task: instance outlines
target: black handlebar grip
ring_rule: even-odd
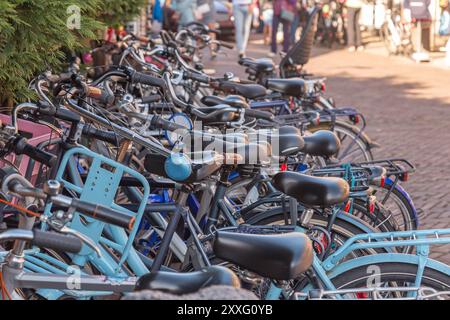
[[[42,247],[59,251],[74,253],[78,253],[81,251],[83,243],[80,239],[73,236],[61,234],[60,233],[44,231],[37,229],[33,230],[34,237],[31,242],[38,247]]]
[[[90,125],[85,125],[82,130],[82,132],[85,136],[103,141],[108,143],[115,144],[118,142],[118,138],[114,132],[110,131],[106,131],[100,130]]]
[[[39,101],[37,105],[38,105],[38,109],[40,114],[51,116],[61,120],[73,123],[77,123],[80,122],[80,117],[78,114],[71,111],[67,109],[61,108],[56,108],[43,101]]]
[[[163,98],[160,95],[156,94],[155,95],[151,95],[146,97],[144,97],[141,99],[141,103],[145,104],[157,102],[161,100]]]
[[[139,83],[147,85],[155,86],[161,88],[165,88],[166,84],[164,80],[153,76],[138,72],[135,72],[131,77],[131,81],[135,83]]]
[[[94,204],[82,201],[78,199],[72,199],[72,205],[75,209],[81,213],[104,222],[118,226],[128,229],[132,229],[136,218],[120,212],[102,205]]]
[[[80,116],[77,114],[69,110],[61,108],[58,108],[54,116],[59,119],[65,121],[71,122],[72,123],[76,123],[80,122]]]
[[[183,126],[178,124],[164,119],[158,116],[153,116],[152,120],[151,121],[151,125],[156,128],[167,130],[172,132],[181,129],[187,129]]]
[[[23,138],[18,138],[13,142],[14,146],[14,152],[19,155],[23,154],[28,156],[38,162],[42,163],[47,166],[51,167],[55,165],[57,157],[50,153],[40,149],[27,143],[27,139]]]
[[[265,111],[256,110],[252,109],[244,109],[245,111],[245,115],[249,117],[257,118],[258,119],[262,119],[270,121],[274,120],[274,116],[272,113]]]
[[[192,72],[185,72],[185,78],[191,79],[199,82],[208,84],[210,80],[210,77],[204,74]]]
[[[115,96],[112,94],[110,94],[104,90],[102,90],[102,94],[97,98],[95,99],[98,101],[102,104],[109,105],[107,106],[113,105],[115,100]]]

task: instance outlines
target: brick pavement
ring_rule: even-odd
[[[417,167],[417,171],[404,186],[412,196],[416,206],[423,211],[421,228],[450,228],[450,80],[450,70],[439,69],[429,65],[420,65],[404,58],[390,57],[363,52],[350,53],[345,50],[329,50],[315,48],[312,57],[305,70],[320,76],[327,76],[327,94],[335,99],[338,106],[354,106],[366,116],[368,123],[367,133],[383,147],[374,151],[375,158],[400,157],[408,159]],[[243,68],[236,64],[237,58],[233,51],[226,57],[219,56],[216,61],[206,64],[222,74],[226,71],[233,71],[236,75],[244,77]],[[254,57],[264,57],[268,50],[259,40],[252,40],[247,55]],[[433,247],[433,256],[446,263],[450,263],[449,246]]]

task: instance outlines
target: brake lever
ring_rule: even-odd
[[[173,75],[176,75],[176,77],[171,78],[171,80],[172,84],[177,85],[179,85],[183,80],[183,72],[175,71],[173,71]]]
[[[101,250],[100,249],[91,238],[90,238],[78,231],[70,228],[65,225],[59,225],[55,224],[53,220],[49,219],[46,219],[46,223],[53,229],[58,232],[67,234],[72,235],[78,238],[79,239],[89,247],[94,250],[99,258],[102,258]]]
[[[66,234],[72,235],[78,238],[97,253],[98,258],[102,258],[101,250],[100,249],[95,243],[92,239],[86,236],[80,232],[76,230],[70,228],[66,226],[62,226],[58,231]]]

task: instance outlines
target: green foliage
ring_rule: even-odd
[[[109,26],[117,26],[123,24],[130,21],[138,15],[139,15],[140,11],[149,0],[103,0],[102,3],[102,9],[100,14],[99,19]]]
[[[80,49],[87,39],[94,39],[101,35],[105,25],[115,25],[128,21],[139,13],[140,9],[146,0],[8,0],[0,0],[0,105],[6,100],[22,101],[30,97],[30,91],[26,89],[29,81],[37,74],[48,69],[55,69],[59,67],[64,57],[63,49],[70,50]],[[80,7],[80,29],[70,30],[66,24],[73,14],[68,8],[74,5]]]

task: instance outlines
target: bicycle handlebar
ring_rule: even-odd
[[[122,227],[130,230],[132,229],[136,218],[118,211],[99,204],[94,204],[79,200],[80,199],[73,198],[70,205],[80,212],[91,217],[107,223]]]
[[[31,243],[37,246],[65,252],[76,253],[80,252],[83,244],[81,240],[73,236],[61,234],[54,232],[43,231],[38,229],[33,229],[33,239]]]
[[[16,137],[11,143],[11,149],[18,155],[22,155],[20,154],[26,155],[35,160],[49,167],[51,167],[55,165],[57,158],[56,156],[50,153],[40,149],[28,143],[26,138],[22,137]]]
[[[39,247],[44,247],[50,249],[67,252],[74,253],[78,253],[81,251],[83,243],[79,238],[69,235],[65,235],[54,232],[40,230],[38,229],[29,230],[19,229],[10,229],[0,233],[0,241],[4,241],[19,240],[27,241]]]
[[[111,131],[104,131],[96,128],[89,124],[84,126],[82,130],[82,134],[88,137],[100,140],[108,143],[115,144],[119,141],[115,133]]]
[[[182,76],[186,79],[191,79],[195,81],[197,81],[201,83],[209,84],[210,78],[210,77],[204,74],[196,72],[185,71]]]
[[[104,222],[128,229],[132,229],[135,221],[135,217],[129,215],[103,205],[90,203],[79,199],[69,197],[61,194],[53,195],[44,192],[44,190],[36,188],[24,187],[22,181],[22,177],[16,177],[12,174],[7,181],[6,186],[9,191],[24,197],[32,197],[37,199],[46,200],[48,199],[57,206],[65,208],[73,208],[77,211],[83,214]]]

